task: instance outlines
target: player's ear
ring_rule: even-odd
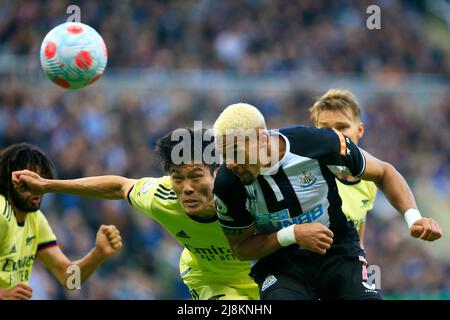
[[[362,122],[360,122],[358,126],[358,139],[361,139],[363,137],[365,129],[364,127],[364,123]]]
[[[260,138],[258,139],[259,141],[260,147],[264,147],[268,145],[269,139],[269,134],[267,130],[261,129],[260,130],[258,133],[258,134]]]

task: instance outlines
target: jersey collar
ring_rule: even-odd
[[[279,161],[269,168],[261,168],[261,172],[260,175],[271,175],[276,174],[279,168],[283,165],[287,158],[287,156],[290,152],[290,143],[288,138],[277,130],[270,130],[268,131],[271,136],[276,136],[274,135],[280,136],[284,139],[286,146],[286,150],[284,155],[282,159],[279,160]]]

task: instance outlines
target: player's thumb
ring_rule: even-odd
[[[103,225],[103,223],[100,227],[100,228],[99,232],[100,231],[105,234],[106,234],[106,232],[110,230],[113,227],[110,225]]]
[[[23,171],[14,171],[13,173],[12,171],[11,178],[13,183],[18,184],[20,181],[21,173],[22,175]]]

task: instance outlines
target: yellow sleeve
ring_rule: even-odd
[[[7,234],[8,223],[6,217],[0,211],[0,244],[4,242],[4,239]],[[3,207],[0,207],[0,209],[4,210],[3,209]]]
[[[138,180],[132,188],[129,194],[128,199],[132,206],[141,212],[148,216],[153,218],[152,209],[152,204],[155,199],[155,193],[158,187],[160,179],[158,178],[143,178]]]
[[[6,199],[1,195],[0,196],[0,245],[3,243],[7,236],[8,232],[9,224],[11,217],[12,211],[8,206]]]
[[[376,197],[378,188],[377,187],[374,182],[370,182],[370,193],[369,202],[369,206],[367,211],[372,210]]]
[[[49,247],[54,246],[57,244],[56,239],[56,237],[51,227],[48,222],[48,221],[42,212],[37,212],[38,216],[38,237],[37,235],[38,241],[38,246],[37,250],[41,250]]]

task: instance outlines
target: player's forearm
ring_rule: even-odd
[[[409,208],[417,208],[417,207],[412,191],[403,177],[391,164],[385,163],[385,167],[383,176],[380,180],[376,181],[377,187],[384,193],[386,197],[394,208],[402,214],[406,212]]]
[[[253,235],[249,237],[245,240],[237,244],[232,245],[232,249],[234,253],[239,260],[253,260],[262,258],[271,254],[282,248],[278,242],[276,233],[272,233],[270,234],[261,234]]]
[[[124,186],[128,179],[123,177],[110,175],[112,176],[104,176],[92,177],[69,180],[45,180],[44,189],[45,193],[62,193],[71,194],[103,199],[124,199]]]
[[[74,261],[69,264],[64,268],[64,272],[59,278],[62,285],[67,289],[74,289],[75,285],[73,276],[75,275],[79,276],[79,284],[84,283],[101,265],[107,258],[105,255],[101,254],[98,250],[94,248],[85,256],[81,260]],[[71,266],[77,266],[78,270],[73,269],[69,268]]]
[[[86,256],[79,260],[74,262],[80,269],[81,273],[81,283],[82,283],[89,278],[103,262],[105,262],[107,258],[107,256],[100,253],[99,252],[96,248],[93,248]]]

